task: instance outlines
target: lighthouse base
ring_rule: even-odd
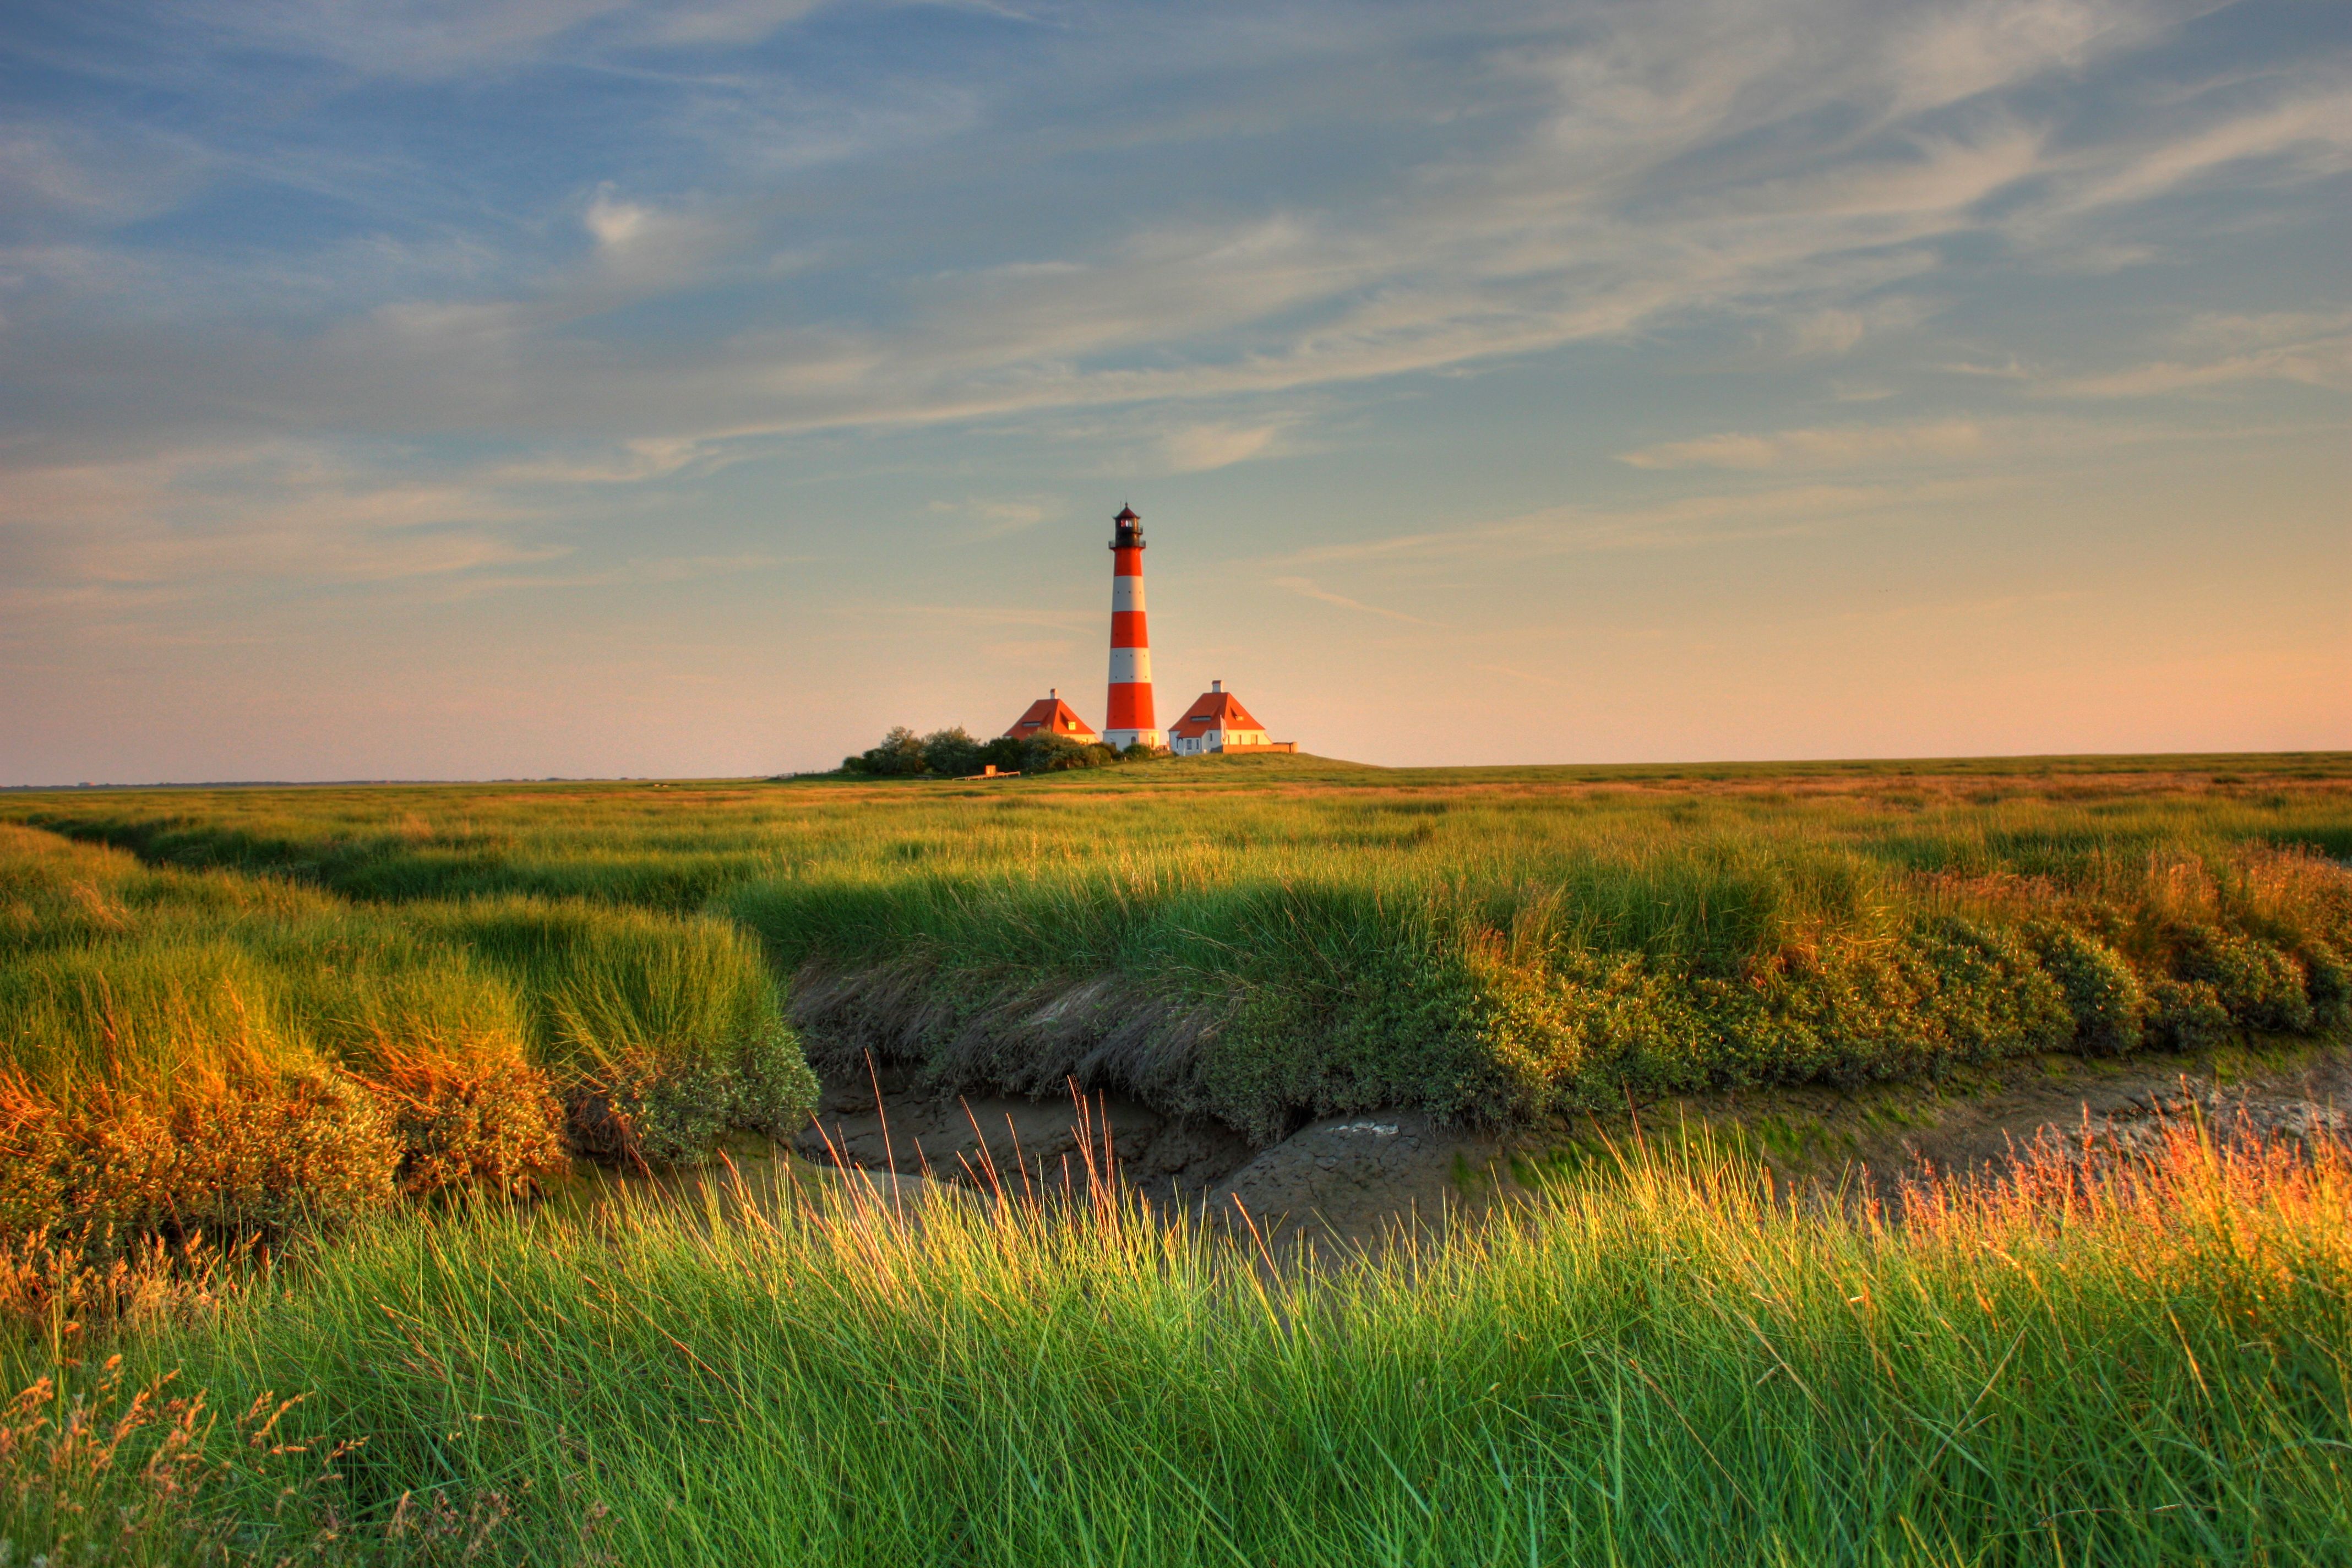
[[[1155,730],[1107,730],[1103,735],[1104,743],[1116,750],[1124,750],[1129,746],[1139,742],[1155,750],[1163,748],[1168,744],[1165,732]]]

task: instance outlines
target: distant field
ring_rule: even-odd
[[[817,1053],[868,1049],[927,1064],[946,1081],[1053,1090],[1070,1074],[1272,1138],[1304,1117],[1391,1104],[1504,1122],[1635,1097],[1759,1082],[1920,1075],[2007,1055],[2199,1045],[2231,1030],[2303,1034],[2341,1027],[2352,1001],[2352,757],[2311,754],[1568,769],[1377,770],[1300,756],[1154,763],[988,784],[910,781],[73,792],[0,800],[0,818],[125,848],[153,863],[287,876],[371,907],[518,896],[729,918],[759,933]]]

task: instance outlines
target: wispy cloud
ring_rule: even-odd
[[[1241,425],[1208,424],[1189,426],[1167,433],[1161,439],[1170,472],[1191,473],[1219,468],[1276,453],[1286,427],[1278,424]]]
[[[1441,626],[1443,623],[1392,609],[1372,605],[1321,588],[1311,579],[1294,576],[1273,578],[1274,585],[1311,600],[1408,624],[1428,626]]]
[[[743,440],[845,427],[914,427],[1176,400],[1197,404],[1451,370],[1707,321],[1765,321],[1790,357],[1838,358],[1933,315],[1926,300],[1885,290],[1936,270],[1940,246],[1970,235],[2078,257],[2116,253],[2103,215],[2254,163],[2282,189],[2330,176],[2352,155],[2352,118],[2325,61],[2283,65],[2270,83],[2156,121],[2103,122],[2002,100],[2055,72],[2079,74],[2159,33],[2166,13],[2147,5],[1995,0],[1923,12],[1823,0],[1728,9],[1677,1],[1636,12],[1570,9],[1558,30],[1487,58],[1493,106],[1464,116],[1475,79],[1423,87],[1397,103],[1350,109],[1449,129],[1346,199],[1199,203],[1182,222],[1128,202],[993,258],[965,257],[877,279],[874,247],[919,233],[954,190],[882,183],[856,226],[773,279],[774,258],[809,244],[786,171],[730,160],[725,186],[703,189],[690,169],[600,181],[572,208],[588,252],[570,261],[548,246],[503,289],[382,300],[302,340],[195,331],[210,387],[260,421],[593,432],[616,439]],[[704,47],[790,25],[810,7],[753,4],[669,9],[656,23],[596,0],[513,0],[480,8],[408,5],[350,28],[327,11],[236,13],[246,34],[398,75],[565,61],[590,39],[603,52]],[[1212,409],[1173,420],[1159,446],[1168,472],[1200,471],[1282,451],[1283,428]],[[962,99],[924,133],[960,122],[973,152],[942,166],[978,171],[1038,121],[1016,78],[975,109],[965,83],[924,89]],[[678,133],[700,148],[722,125],[752,148],[764,132],[732,110],[762,99],[746,78],[684,75],[672,87]],[[1344,33],[1303,28],[1297,80],[1342,67]],[[657,339],[603,324],[657,300],[666,312]],[[57,309],[101,310],[106,293],[61,280]],[[1156,112],[1139,87],[1120,101],[1138,129]],[[1486,26],[1474,11],[1454,19],[1472,37]]]
[[[1706,468],[1740,469],[1840,468],[1896,461],[1962,458],[1981,455],[1988,447],[1985,430],[1974,420],[1958,419],[1910,425],[1797,429],[1763,434],[1726,433],[1692,439],[1660,443],[1619,454],[1619,460],[1639,468]]]
[[[2260,317],[2207,316],[2180,333],[2183,344],[2206,350],[2199,357],[2150,362],[2111,372],[2049,380],[2033,389],[2048,395],[2082,398],[2137,398],[2268,381],[2294,383],[2337,391],[2352,391],[2352,314],[2320,315],[2283,311]]]

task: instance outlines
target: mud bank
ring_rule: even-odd
[[[2223,1137],[2246,1130],[2294,1139],[2352,1138],[2352,1047],[2338,1043],[2268,1051],[2241,1050],[2096,1061],[2053,1056],[1925,1085],[1778,1089],[1653,1103],[1608,1118],[1503,1132],[1442,1127],[1417,1111],[1327,1118],[1261,1151],[1217,1124],[1171,1119],[1122,1095],[961,1097],[927,1092],[911,1069],[885,1068],[830,1077],[817,1121],[795,1140],[793,1152],[807,1161],[977,1188],[1066,1194],[1108,1171],[1151,1204],[1254,1227],[1265,1234],[1369,1242],[1401,1229],[1430,1233],[1586,1175],[1634,1140],[1712,1143],[1765,1163],[1790,1187],[1888,1195],[1906,1179],[1996,1175],[2035,1143],[2059,1145],[2079,1160],[2147,1146],[2168,1122],[2198,1118]]]

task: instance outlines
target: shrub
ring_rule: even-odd
[[[341,1223],[392,1203],[403,1149],[379,1100],[341,1074],[275,1081],[221,1082],[169,1101],[141,1094],[98,1091],[69,1104],[44,1102],[17,1089],[0,1091],[0,1223],[14,1227],[110,1227],[129,1233],[279,1235],[297,1228]]]
[[[1040,773],[1099,767],[1114,760],[1115,752],[1101,743],[1083,744],[1064,736],[1043,731],[1022,742],[1021,772]]]
[[[2204,981],[2182,981],[2161,977],[2147,987],[2151,1004],[2148,1031],[2158,1042],[2175,1050],[2190,1051],[2205,1048],[2226,1037],[2232,1026],[2231,1016],[2213,985]]]
[[[881,742],[856,757],[845,759],[844,768],[849,772],[877,776],[910,776],[923,773],[928,767],[924,742],[908,727],[897,726],[888,731]]]
[[[2290,955],[2256,939],[2215,928],[2190,931],[2183,940],[2176,966],[2182,979],[2208,984],[2231,1017],[2245,1026],[2273,1031],[2303,1032],[2312,1028],[2315,1016],[2299,967]]]
[[[982,744],[960,726],[934,731],[921,741],[921,751],[925,765],[931,773],[951,778],[966,776],[978,772],[981,766]]]
[[[2059,984],[2074,1023],[2073,1041],[2081,1050],[2096,1055],[2114,1055],[2130,1051],[2140,1046],[2150,1005],[2146,989],[2123,956],[2093,937],[2061,924],[2045,921],[2033,927],[2031,935],[2042,964]]]
[[[2314,939],[2307,942],[2301,953],[2315,1027],[2339,1028],[2352,1020],[2352,969],[2325,943]]]
[[[564,1116],[549,1077],[511,1047],[484,1051],[386,1051],[374,1064],[367,1082],[389,1112],[403,1151],[395,1177],[401,1191],[415,1197],[457,1189],[519,1196],[570,1166],[562,1138]]]

